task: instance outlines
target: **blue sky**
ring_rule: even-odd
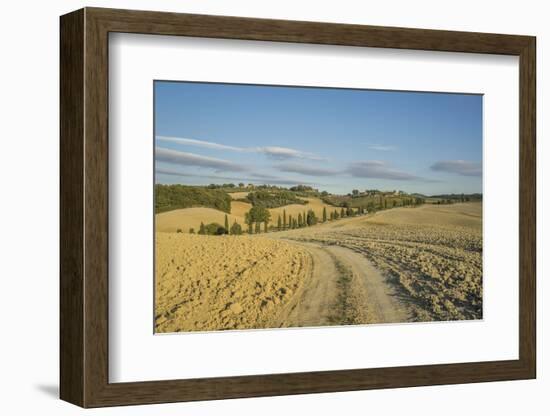
[[[343,194],[355,189],[399,190],[429,194],[448,193],[473,193],[482,191],[482,96],[476,95],[248,85],[155,81],[155,174],[157,183],[179,183],[193,185],[234,182],[291,186],[297,184],[307,184],[328,192]]]

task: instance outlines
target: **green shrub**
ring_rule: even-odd
[[[314,211],[312,210],[308,210],[306,220],[307,225],[310,226],[317,224],[318,220]]]
[[[300,204],[304,205],[308,202],[304,200],[297,197],[295,193],[288,191],[280,190],[282,191],[271,192],[263,190],[259,190],[261,191],[250,192],[245,199],[245,201],[250,202],[253,206],[257,206],[267,208],[275,208],[291,204]]]
[[[208,235],[222,235],[227,233],[226,229],[221,224],[215,223],[210,223],[206,225],[205,226],[205,234]]]
[[[230,231],[231,235],[241,235],[242,233],[242,228],[240,224],[239,224],[235,221],[233,225],[231,226]]]

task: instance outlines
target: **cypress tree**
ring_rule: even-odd
[[[201,222],[198,234],[203,235],[205,234],[205,226],[203,222]]]
[[[327,214],[326,207],[323,207],[323,222],[326,222],[327,220]]]
[[[248,233],[251,234],[252,234],[252,229],[253,219],[251,214],[250,211],[246,213],[245,214],[244,219],[246,224],[248,225]]]
[[[301,227],[303,226],[302,217],[301,213],[299,213],[298,216],[298,226]]]
[[[287,221],[286,210],[283,210],[283,228],[286,229],[287,225]]]
[[[225,214],[225,234],[229,234],[230,233],[229,228],[229,223],[227,214]]]
[[[281,216],[279,214],[278,218],[277,227],[279,231],[281,230],[282,224]]]
[[[345,214],[345,211],[343,207],[342,206],[340,213],[340,217],[343,218],[344,218]]]

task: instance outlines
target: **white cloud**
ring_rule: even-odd
[[[158,147],[155,148],[155,160],[168,163],[179,164],[187,166],[194,166],[214,169],[217,171],[226,171],[241,172],[247,170],[245,167],[239,164],[224,160],[205,156]]]
[[[289,172],[312,176],[329,176],[334,175],[340,173],[339,171],[333,169],[313,166],[304,165],[299,163],[289,162],[285,163],[281,163],[274,166],[276,168],[281,171],[285,172]]]
[[[397,150],[397,147],[390,145],[383,145],[373,144],[375,145],[370,145],[368,148],[372,150],[379,151],[393,151]]]
[[[452,173],[464,176],[482,176],[482,166],[481,162],[474,162],[462,160],[447,160],[445,161],[439,161],[431,166],[431,170],[436,171]]]
[[[184,172],[167,168],[157,167],[154,172],[158,175],[166,175],[180,177],[185,177],[200,178],[217,181],[243,182],[260,184],[265,183],[284,185],[312,185],[310,183],[289,178],[281,178],[268,175],[253,173],[246,176],[205,175],[188,172]]]
[[[276,159],[287,159],[292,158],[316,160],[326,160],[312,153],[305,152],[290,148],[276,146],[254,147],[239,147],[226,145],[213,142],[187,138],[162,136],[156,136],[156,141],[161,141],[174,143],[205,148],[221,150],[226,150],[244,153],[256,153],[263,154]]]
[[[410,180],[421,179],[420,177],[401,171],[389,167],[385,162],[376,160],[368,160],[366,161],[352,162],[346,171],[355,177],[400,180]]]
[[[240,152],[244,151],[245,149],[237,147],[220,144],[212,142],[186,138],[174,137],[160,136],[156,136],[156,140],[161,141],[181,144],[199,147],[206,148],[222,150],[228,150]]]
[[[262,153],[275,159],[287,159],[296,158],[301,159],[320,160],[324,160],[324,159],[314,154],[300,151],[294,149],[282,147],[272,146],[263,147],[253,148],[255,152]]]

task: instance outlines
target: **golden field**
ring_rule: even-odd
[[[227,329],[243,329],[272,327],[279,313],[311,274],[311,258],[307,251],[300,247],[289,243],[260,237],[238,236],[207,236],[156,232],[155,332],[201,331]]]
[[[364,216],[351,217],[299,229],[240,236],[208,236],[174,232],[177,227],[182,228],[215,221],[223,224],[225,213],[205,208],[190,208],[157,215],[156,252],[156,310],[155,327],[157,332],[166,332],[332,325],[482,319],[482,203],[458,203],[451,205],[428,205],[388,209]],[[230,221],[239,220],[246,210],[248,203],[233,201],[232,209],[240,215],[229,215]],[[308,205],[299,207],[301,212],[307,207],[322,211],[323,203],[313,198]],[[294,212],[292,205],[287,205],[287,215]],[[283,209],[271,209],[275,215]]]
[[[247,191],[243,191],[239,192],[233,192],[229,193],[230,197],[233,199],[239,199],[246,198],[246,196],[250,193]]]
[[[202,221],[205,224],[216,222],[223,226],[226,213],[212,208],[200,208],[190,208],[178,209],[158,214],[156,214],[156,231],[163,232],[175,232],[179,229],[184,233],[188,233],[191,227],[197,232]],[[322,218],[323,208],[326,207],[328,213],[335,208],[323,203],[319,198],[300,198],[308,201],[308,204],[303,205],[299,204],[293,204],[278,208],[269,209],[271,216],[271,220],[270,225],[277,225],[278,215],[283,216],[283,211],[286,211],[287,217],[291,215],[296,218],[300,212],[302,214],[311,208],[318,218]],[[231,213],[227,214],[230,226],[236,221],[245,229],[244,215],[251,209],[252,205],[246,202],[232,200],[231,205]],[[247,192],[239,192],[230,194],[234,198],[242,198],[246,196]]]
[[[216,222],[223,226],[226,213],[212,208],[197,207],[199,208],[192,208],[178,209],[155,215],[156,227],[156,231],[174,233],[179,229],[184,233],[188,233],[190,228],[193,228],[195,232],[198,232],[201,222],[205,224]],[[231,214],[227,214],[231,225],[235,221],[244,226],[244,218],[240,216],[236,216]]]
[[[482,206],[480,202],[451,205],[425,205],[415,208],[398,208],[379,212],[367,218],[352,219],[339,227],[321,226],[313,233],[306,230],[287,231],[285,238],[347,248],[364,256],[381,272],[385,274],[389,284],[397,288],[402,299],[411,311],[411,321],[482,319]]]

